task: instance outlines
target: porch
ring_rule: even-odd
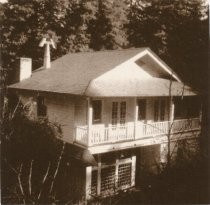
[[[171,134],[176,134],[185,135],[183,134],[195,131],[199,131],[201,127],[199,118],[192,118],[190,119],[184,119],[171,121],[167,121],[151,122],[143,123],[139,121],[135,122],[129,122],[124,124],[118,125],[110,125],[107,127],[103,124],[92,125],[91,127],[85,126],[77,126],[75,129],[75,143],[88,147],[100,145],[104,145],[113,143],[128,142],[135,141],[152,138],[156,138],[162,136],[166,136],[170,133]]]

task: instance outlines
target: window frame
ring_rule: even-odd
[[[46,117],[47,115],[47,106],[45,104],[45,97],[43,96],[37,96],[37,116],[40,117]]]
[[[92,103],[93,114],[92,119],[92,124],[100,124],[102,121],[102,100],[93,100]],[[96,103],[100,103],[99,106],[99,110],[98,107],[95,107],[94,106],[95,103],[95,106],[97,106]],[[96,113],[96,109],[97,111],[99,113]],[[95,115],[97,114],[98,116]]]

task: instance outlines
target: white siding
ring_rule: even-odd
[[[80,98],[76,100],[75,103],[75,126],[83,126],[87,125],[87,100],[85,99]]]
[[[43,95],[45,99],[45,104],[47,107],[47,115],[50,121],[52,122],[56,122],[61,125],[61,126],[63,133],[63,139],[69,142],[73,142],[74,133],[74,129],[75,113],[74,114],[75,106],[74,99],[70,97],[66,98],[62,96],[57,96],[48,94],[44,94],[46,95]],[[31,101],[33,102],[33,113],[36,118],[36,101],[37,95],[29,93],[25,93],[27,94],[21,94],[21,100],[23,104],[25,104]]]
[[[75,121],[74,114],[74,103],[73,99],[69,98],[66,99],[60,98],[47,97],[45,101],[45,103],[47,107],[47,114],[50,121],[54,122],[58,122],[59,125],[60,123],[63,133],[63,138],[69,142],[73,142],[74,132],[74,119]]]

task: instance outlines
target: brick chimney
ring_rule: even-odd
[[[30,78],[32,74],[32,59],[30,58],[24,58],[22,57],[17,60],[17,66],[15,74],[15,82],[19,82],[24,80]]]

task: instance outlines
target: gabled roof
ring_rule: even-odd
[[[71,53],[64,56],[52,62],[50,70],[41,68],[34,72],[33,73],[31,78],[9,86],[10,89],[29,90],[42,92],[63,93],[76,95],[97,96],[109,97],[110,96],[160,96],[168,94],[168,89],[167,82],[169,86],[169,80],[158,78],[154,76],[150,76],[149,79],[145,79],[143,74],[136,78],[132,76],[132,71],[129,79],[121,79],[120,83],[118,79],[111,79],[104,77],[108,73],[112,74],[112,70],[121,69],[122,65],[128,65],[127,69],[129,68],[129,64],[124,64],[127,62],[135,63],[136,69],[145,73],[145,70],[149,72],[150,67],[156,69],[163,74],[168,76],[173,75],[173,81],[175,82],[173,95],[181,95],[178,93],[183,93],[182,91],[183,85],[176,74],[148,48],[140,48],[136,49],[131,49],[108,51],[91,52]],[[193,95],[195,94],[187,85],[185,88],[185,95]],[[140,65],[136,65],[136,60],[138,60],[141,59],[143,64],[149,64],[143,70]],[[154,87],[152,93],[150,88]],[[157,85],[159,86],[157,90]]]

